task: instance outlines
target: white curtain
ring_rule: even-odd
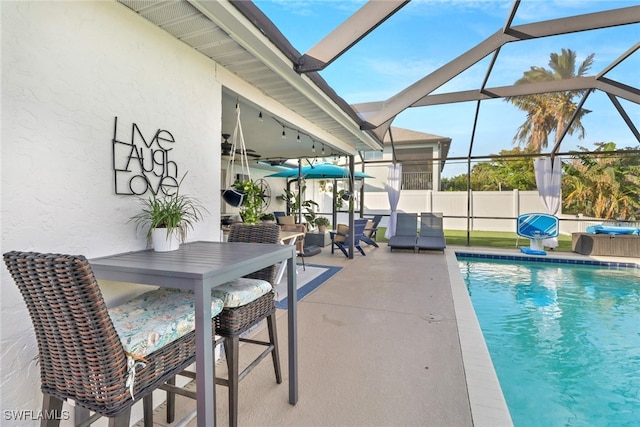
[[[534,159],[534,169],[536,182],[540,198],[548,214],[556,215],[560,209],[561,199],[561,178],[562,174],[560,158],[555,157],[552,164],[551,158],[542,158]],[[552,248],[558,247],[558,237],[546,239],[543,242],[544,245]]]
[[[400,195],[402,179],[402,165],[398,163],[396,164],[389,165],[388,176],[388,181],[386,185],[391,212],[389,222],[385,234],[385,239],[395,235],[397,215],[397,207]]]

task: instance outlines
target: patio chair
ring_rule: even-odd
[[[303,270],[306,270],[305,262],[304,257],[305,259],[305,253],[304,244],[305,236],[303,235],[296,238],[296,243],[295,241],[297,255],[301,258],[303,266]],[[307,232],[306,225],[302,224],[286,224],[281,226],[281,231],[298,231],[303,233]]]
[[[286,216],[286,213],[283,211],[274,211],[273,214],[276,221],[276,223],[280,224],[280,218]]]
[[[275,278],[276,264],[250,274],[246,278],[254,279],[252,284],[240,284],[241,279],[214,288],[212,295],[224,300],[224,307],[221,313],[215,318],[216,324],[216,334],[223,337],[224,347],[229,375],[227,379],[216,378],[216,384],[229,387],[229,426],[237,426],[238,402],[238,391],[239,383],[258,363],[271,354],[277,383],[281,384],[282,378],[279,357],[276,324],[274,290],[272,285]],[[277,244],[281,241],[279,235],[280,227],[276,224],[263,223],[254,225],[236,224],[231,227],[228,242],[268,243]],[[239,370],[239,341],[241,341],[266,347],[245,369]],[[269,340],[268,342],[239,337],[266,318]]]
[[[373,218],[368,220],[365,229],[361,238],[362,241],[367,244],[375,247],[379,247],[374,238],[375,238],[378,226],[382,218],[382,215],[375,215]]]
[[[276,221],[278,225],[292,225],[296,223],[295,220],[295,216],[291,215],[286,215],[282,216],[278,216],[276,217]]]
[[[330,231],[331,242],[331,253],[333,254],[336,245],[347,258],[349,256],[347,248],[345,245],[348,242],[350,234],[353,234],[354,246],[363,256],[367,256],[360,245],[360,240],[361,240],[367,223],[367,219],[356,219],[354,222],[354,228],[353,233],[351,233],[348,226],[343,224],[338,224],[336,231]]]
[[[38,346],[44,414],[58,414],[43,420],[41,426],[59,426],[63,401],[72,400],[76,406],[76,422],[87,421],[87,425],[102,417],[109,417],[109,426],[129,427],[131,407],[142,398],[144,403],[144,426],[153,426],[151,393],[195,361],[195,334],[188,331],[195,328],[194,301],[193,294],[169,289],[148,292],[112,309],[107,308],[88,261],[84,256],[13,251],[4,254],[4,261],[21,294],[30,314]],[[222,300],[212,298],[212,316],[222,311]],[[151,335],[161,339],[150,340]]]
[[[396,229],[396,233],[389,238],[388,245],[391,252],[394,249],[412,249],[416,252],[417,236],[417,213],[398,213],[397,216]]]
[[[421,212],[421,222],[420,231],[416,243],[417,250],[439,250],[443,251],[446,247],[446,243],[443,230],[443,213],[435,213]]]

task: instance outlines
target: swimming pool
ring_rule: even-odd
[[[458,253],[458,261],[515,426],[558,426],[637,425],[640,421],[640,269],[632,268],[470,258]]]

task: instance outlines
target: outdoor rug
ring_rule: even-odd
[[[339,271],[342,267],[327,266],[311,264],[306,264],[306,270],[303,270],[301,263],[296,266],[298,271],[297,278],[297,297],[298,302],[316,289]],[[275,307],[281,309],[286,309],[288,304],[286,273],[280,283],[276,287],[277,293]]]

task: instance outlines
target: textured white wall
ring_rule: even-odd
[[[115,115],[120,119],[119,137],[129,133],[131,124],[135,122],[150,139],[157,129],[170,130],[176,141],[172,155],[182,173],[189,171],[181,190],[200,199],[211,214],[190,233],[189,239],[219,240],[219,216],[220,160],[219,151],[221,88],[215,79],[215,64],[118,3],[102,2],[1,2],[2,59],[2,128],[1,132],[2,184],[2,251],[27,250],[83,254],[92,257],[145,248],[146,241],[127,220],[140,209],[135,197],[114,195],[111,142]],[[29,318],[20,296],[5,268],[1,268],[1,325],[0,424],[28,426],[40,423],[8,421],[5,410],[36,410],[40,409],[39,368],[34,360],[37,350]],[[128,287],[104,286],[107,298],[115,298]]]

